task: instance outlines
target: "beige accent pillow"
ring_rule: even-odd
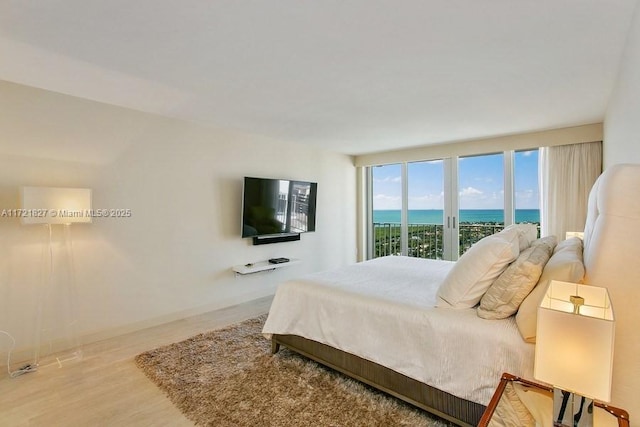
[[[493,283],[482,297],[477,312],[479,317],[487,319],[504,319],[516,313],[520,305],[537,283],[545,265],[548,261],[553,251],[554,245],[542,243],[525,249],[512,264],[508,266],[505,270]]]
[[[485,237],[476,243],[463,254],[450,271],[441,285],[437,293],[438,301],[436,307],[457,308],[471,308],[478,304],[482,296],[493,282],[519,254],[518,232],[514,230],[509,230]]]
[[[557,240],[556,236],[549,236],[534,240],[531,245],[532,246],[543,245],[547,245],[551,247],[552,253],[554,253],[557,246]]]
[[[581,283],[584,277],[585,271],[582,254],[583,248],[583,244],[581,239],[574,237],[561,242],[556,247],[553,254],[547,263],[537,284],[533,290],[525,299],[522,303],[516,315],[516,322],[519,330],[524,340],[530,343],[535,343],[537,323],[537,311],[546,291],[550,280],[556,280],[577,283]]]

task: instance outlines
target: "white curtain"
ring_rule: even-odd
[[[555,235],[560,240],[564,240],[566,231],[583,231],[586,218],[588,195],[593,184],[602,171],[602,142],[594,142],[541,148],[539,165],[540,169],[541,209],[541,236]]]

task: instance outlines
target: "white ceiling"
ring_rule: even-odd
[[[350,154],[359,154],[391,149],[602,122],[617,73],[636,0],[252,0],[58,0],[3,0],[0,4],[0,79],[102,102],[321,147]]]

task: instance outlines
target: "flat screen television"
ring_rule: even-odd
[[[242,222],[242,238],[249,237],[274,236],[301,233],[315,231],[316,213],[317,183],[312,182],[265,178],[245,177],[243,191]]]

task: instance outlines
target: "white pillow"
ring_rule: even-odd
[[[463,254],[450,271],[441,285],[437,294],[438,300],[436,306],[451,308],[471,308],[478,304],[483,295],[494,281],[519,254],[519,232],[512,228],[484,238],[477,242]]]
[[[518,231],[519,235],[519,239],[520,251],[527,249],[538,237],[537,236],[538,232],[536,224],[526,223],[521,223],[519,224],[513,224],[506,227],[503,231],[508,231],[514,229]]]

